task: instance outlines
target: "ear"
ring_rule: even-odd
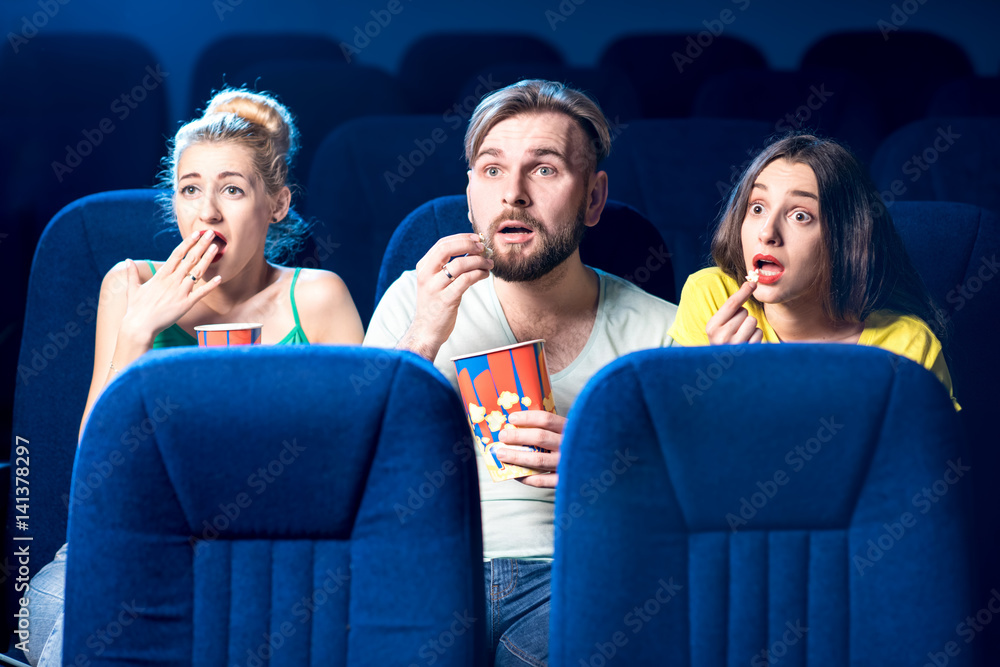
[[[282,221],[287,216],[290,206],[291,195],[289,187],[286,186],[281,189],[273,200],[272,211],[272,222]]]
[[[471,204],[471,200],[469,192],[471,184],[471,179],[472,173],[471,169],[467,171],[467,184],[465,192],[466,193],[467,203],[468,216],[470,224],[474,221],[472,219]]]
[[[589,182],[588,205],[585,217],[585,225],[589,227],[595,226],[599,221],[608,197],[608,177],[605,171],[598,171],[591,177]]]

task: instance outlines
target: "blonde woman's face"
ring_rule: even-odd
[[[759,270],[759,282],[753,296],[763,304],[793,304],[801,300],[812,304],[823,298],[821,281],[823,260],[823,242],[818,183],[811,166],[780,158],[763,169],[753,184],[741,230],[742,247],[746,272]]]
[[[262,180],[254,169],[251,151],[239,145],[202,143],[192,145],[185,149],[177,163],[177,178],[174,195],[174,206],[181,235],[185,237],[197,231],[214,230],[219,251],[205,277],[206,281],[216,274],[222,274],[224,279],[236,275],[252,262],[263,261],[266,235],[274,214],[275,202],[266,192]]]

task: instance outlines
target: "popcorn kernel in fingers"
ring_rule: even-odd
[[[490,248],[484,235],[481,231],[478,235],[480,240],[484,245],[484,249],[481,255],[485,258],[490,260],[493,256],[493,250],[494,249]]]
[[[758,283],[759,280],[760,270],[755,268],[755,269],[751,270],[745,278],[746,282]]]

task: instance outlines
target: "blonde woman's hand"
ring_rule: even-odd
[[[140,284],[138,270],[133,261],[127,260],[127,307],[118,333],[136,341],[151,343],[157,334],[174,324],[197,303],[220,284],[222,278],[218,276],[205,283],[200,279],[219,250],[212,242],[215,234],[210,231],[199,237],[198,233],[192,234],[180,243],[153,276],[144,283]]]

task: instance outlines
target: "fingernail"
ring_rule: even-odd
[[[475,245],[478,250],[484,250],[485,248],[484,244],[480,242],[477,242]]]
[[[189,239],[193,240],[198,238],[199,234],[196,230],[195,232],[194,232],[190,235]]]
[[[508,414],[508,422],[512,424],[518,423],[521,421],[522,417],[520,412],[515,411]]]
[[[481,240],[481,235],[477,234],[470,234],[469,238],[472,240],[477,241]]]

